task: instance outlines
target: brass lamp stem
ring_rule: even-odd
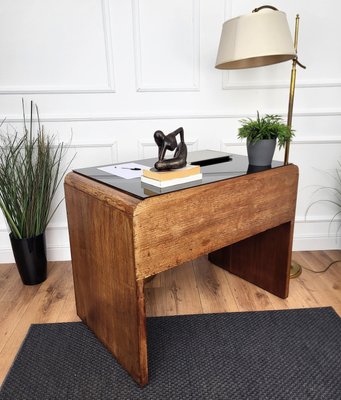
[[[293,59],[292,64],[291,75],[289,95],[288,111],[287,120],[287,125],[291,130],[292,124],[293,111],[294,99],[295,90],[296,76],[296,64],[300,65],[303,69],[307,68],[299,62],[297,56]],[[296,15],[295,27],[294,44],[294,48],[297,55],[298,38],[299,26],[299,14]],[[290,140],[291,139],[287,140],[285,148],[284,165],[288,164],[290,144]]]
[[[291,130],[292,124],[293,110],[295,89],[296,77],[296,65],[299,64],[303,68],[307,68],[298,62],[297,55],[298,38],[299,26],[299,16],[297,13],[296,17],[295,28],[294,44],[294,48],[297,56],[293,59],[292,64],[290,86],[289,97],[288,110],[287,121],[287,125]],[[302,267],[296,262],[292,261],[290,268],[290,278],[295,278],[299,276],[302,271]],[[286,141],[284,161],[284,165],[288,164],[290,144],[290,139]]]
[[[291,76],[289,94],[288,112],[287,119],[287,125],[291,130],[292,124],[293,111],[294,99],[295,90],[296,76],[296,72],[297,56],[293,59],[292,63]],[[299,14],[296,15],[295,29],[294,44],[294,48],[297,55],[298,38],[299,24]],[[285,149],[284,164],[286,165],[288,164],[290,144],[290,138],[286,143]]]

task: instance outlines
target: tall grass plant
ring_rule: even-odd
[[[52,203],[58,188],[72,160],[66,166],[62,167],[62,161],[68,148],[62,143],[55,144],[55,137],[46,134],[44,128],[40,123],[38,107],[31,102],[29,121],[26,122],[24,102],[23,103],[24,130],[22,136],[12,127],[4,131],[4,120],[1,125],[0,138],[0,206],[13,236],[19,239],[37,236],[43,233],[62,200],[56,206]],[[35,107],[37,123],[36,133],[34,133],[33,111]]]

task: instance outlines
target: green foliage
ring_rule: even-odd
[[[329,227],[341,214],[341,163],[339,160],[338,163],[339,167],[335,171],[334,175],[327,173],[330,176],[334,182],[335,186],[320,186],[315,190],[315,194],[323,194],[324,198],[319,199],[315,201],[310,204],[306,211],[306,216],[311,208],[315,205],[319,203],[328,203],[332,205],[336,210],[330,222]],[[341,223],[340,221],[336,234],[341,228]]]
[[[12,233],[17,238],[29,238],[43,233],[57,208],[60,202],[51,210],[52,201],[70,163],[65,168],[61,167],[66,150],[63,143],[55,145],[53,136],[48,136],[44,131],[44,127],[40,125],[38,108],[36,108],[38,123],[37,135],[33,135],[33,105],[31,101],[31,109],[29,126],[27,130],[23,103],[24,127],[24,132],[22,136],[13,128],[12,133],[0,131],[0,207],[3,212]]]
[[[248,143],[255,143],[261,140],[272,139],[277,139],[279,150],[283,147],[288,140],[291,141],[294,135],[294,131],[289,128],[283,121],[281,117],[277,115],[265,115],[264,117],[260,118],[258,110],[257,113],[257,120],[252,120],[251,118],[245,119],[240,120],[242,125],[239,129],[238,138],[246,138]]]

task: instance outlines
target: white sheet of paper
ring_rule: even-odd
[[[98,168],[99,170],[127,179],[131,179],[141,177],[143,168],[144,169],[150,169],[150,167],[143,165],[135,163],[123,163],[125,164],[116,165],[112,165],[104,167]],[[134,168],[138,168],[135,171]]]

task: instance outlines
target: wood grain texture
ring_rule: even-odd
[[[293,228],[293,223],[288,222],[281,225],[265,231],[224,248],[209,254],[209,260],[215,264],[240,277],[280,297],[284,298],[288,297],[289,287],[291,256],[291,252]]]
[[[295,213],[298,176],[298,168],[292,164],[284,167],[268,170],[260,173],[248,175],[150,198],[139,203],[134,212],[134,228],[135,260],[138,278],[141,279],[196,258],[242,240],[263,231],[293,220]]]
[[[93,197],[108,205],[113,207],[129,215],[133,215],[136,206],[142,201],[135,198],[117,190],[115,190],[110,187],[103,184],[87,178],[72,172],[67,174],[64,182],[68,187],[72,187]]]
[[[286,226],[294,219],[298,176],[298,169],[293,164],[255,174],[235,178],[140,200],[107,186],[73,173],[68,174],[65,180],[65,190],[77,310],[80,317],[141,386],[148,382],[148,372],[144,288],[145,278],[172,268],[203,255],[253,236],[279,226]],[[260,256],[268,246],[272,236],[265,233],[252,240],[252,251],[247,261],[235,255],[235,265],[242,263],[246,266],[251,258]],[[272,292],[284,295],[287,290],[287,276],[282,267],[283,262],[277,272],[270,266],[267,271],[273,274],[271,286],[264,284],[265,288],[275,287],[274,280],[285,279],[284,284],[279,284],[280,290]],[[283,241],[281,254],[286,265],[291,251],[291,229],[284,229],[285,233],[279,238]],[[176,306],[180,305],[178,294],[181,290],[181,285],[175,285],[173,295]],[[241,273],[245,278],[257,283],[265,283],[251,275]],[[255,271],[262,269],[263,259],[257,265]],[[260,242],[262,250],[259,254],[255,249]],[[281,257],[273,257],[272,262],[281,262]]]
[[[1,320],[0,339],[0,376],[4,377],[7,367],[13,362],[16,352],[13,350],[19,348],[29,328],[32,323],[40,323],[57,322],[58,317],[63,310],[67,294],[73,289],[70,263],[60,262],[61,263],[48,262],[48,279],[42,285],[24,286],[21,281],[15,266],[13,264],[13,274],[6,286],[6,290],[0,300],[0,313],[5,317]]]
[[[199,257],[193,264],[195,276],[195,280],[198,290],[203,313],[214,313],[221,312],[222,307],[227,308],[232,311],[237,311],[239,310],[233,294],[233,288],[230,287],[226,279],[226,273],[223,269],[219,268],[208,262],[207,257]]]
[[[135,273],[133,239],[131,212],[135,202],[129,198],[125,206],[122,194],[103,185],[98,186],[95,182],[89,181],[87,187],[83,187],[83,178],[70,175],[65,183],[65,190],[76,301],[78,315],[82,319],[119,361],[141,385],[147,383],[147,370],[146,341],[143,281],[137,282]],[[73,185],[68,185],[71,180]]]

